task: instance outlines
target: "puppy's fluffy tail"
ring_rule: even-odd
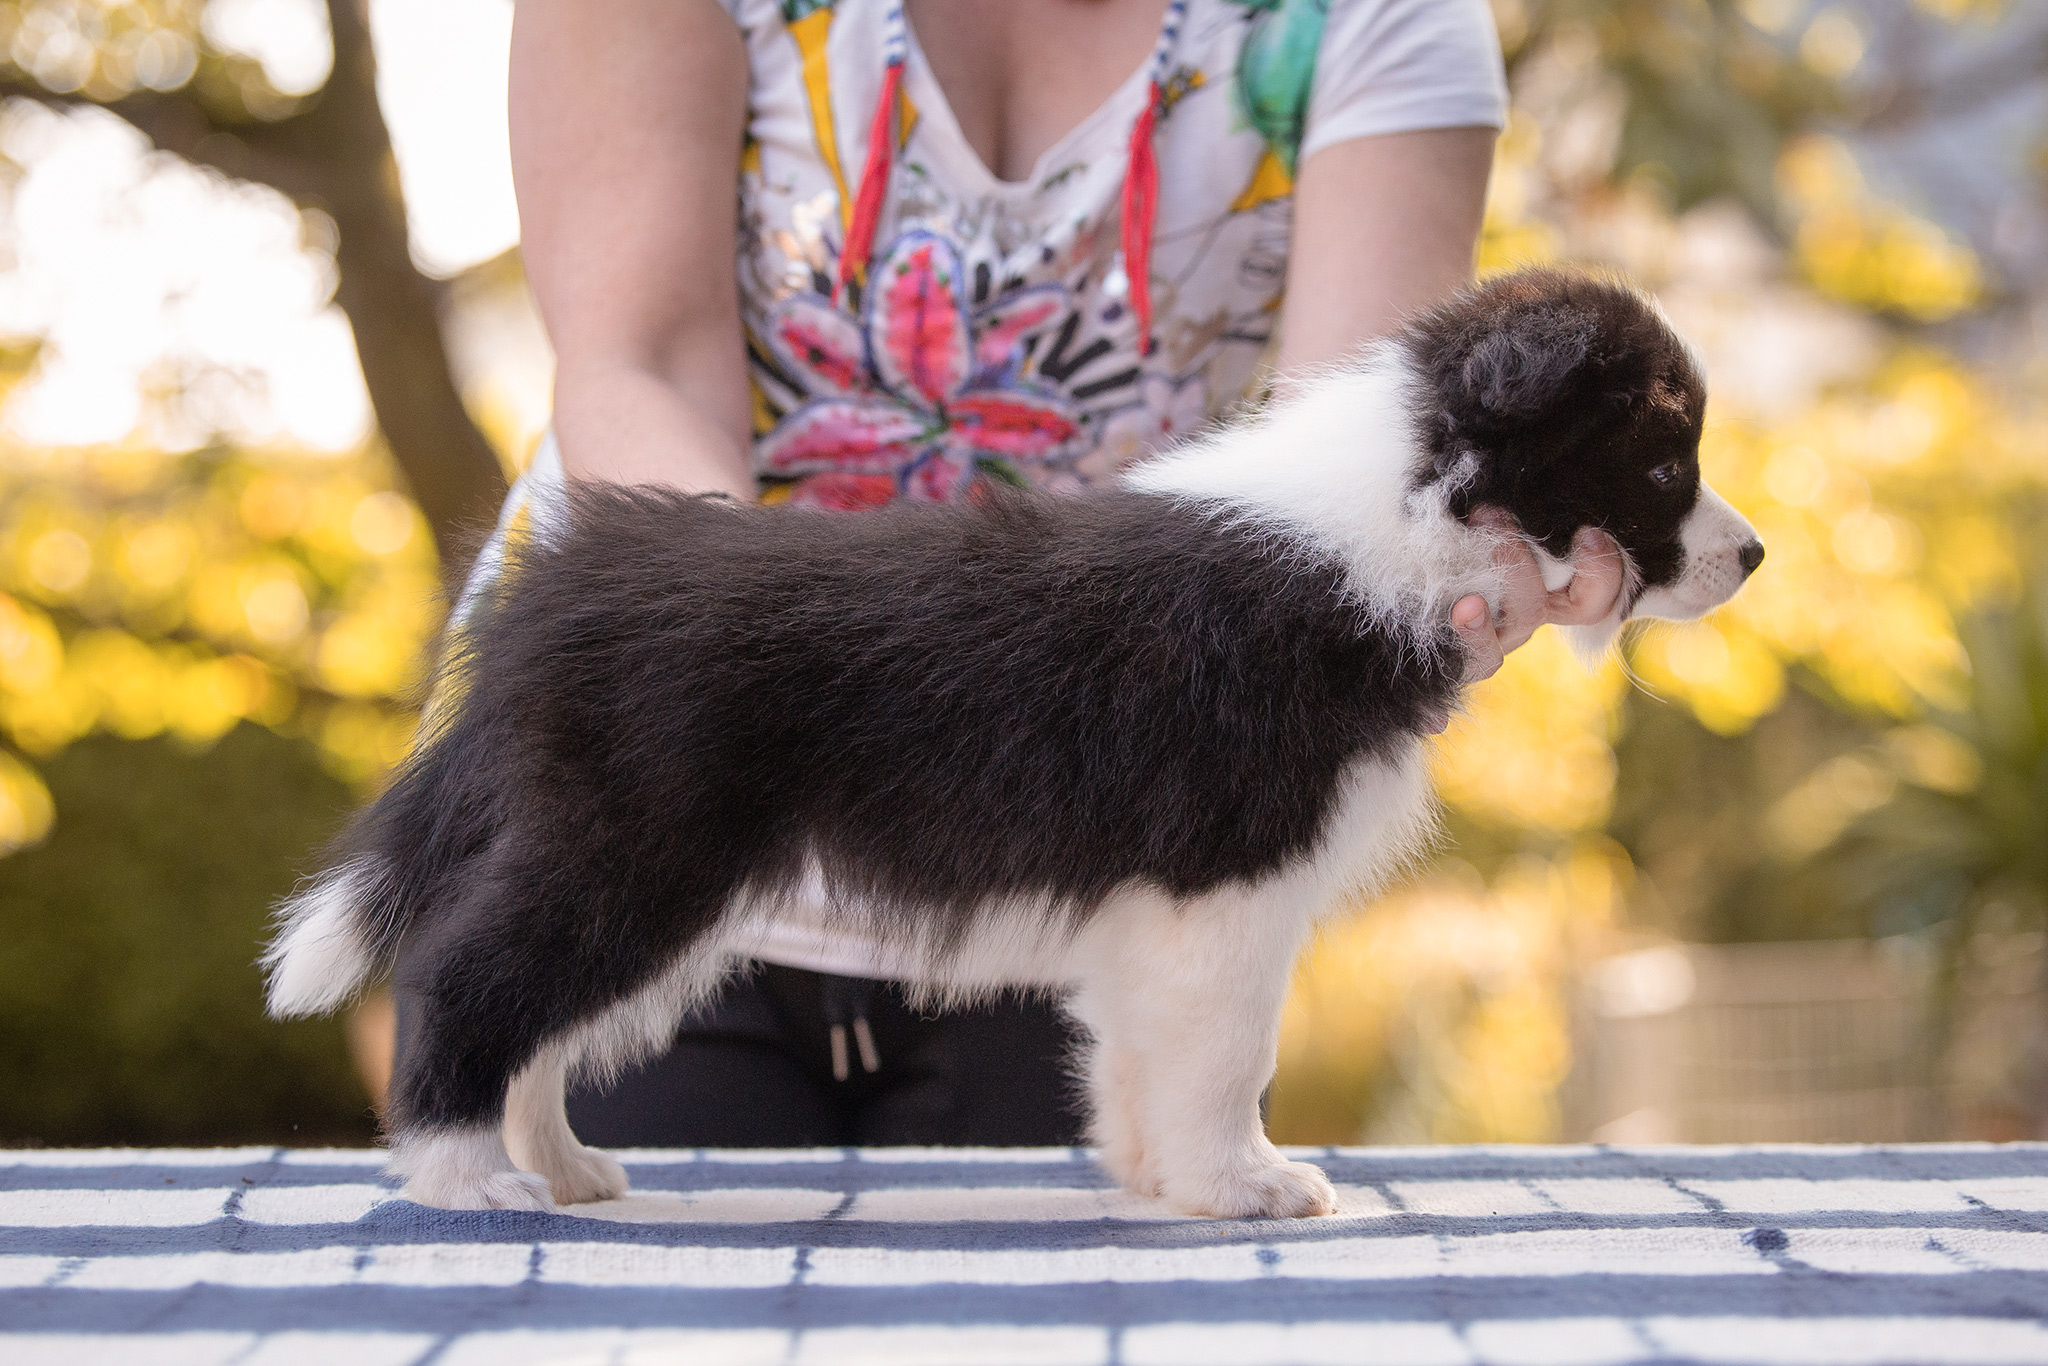
[[[471,862],[488,844],[502,817],[497,805],[499,757],[507,750],[505,706],[480,698],[482,685],[472,673],[472,650],[501,606],[504,589],[518,577],[505,569],[445,639],[433,702],[423,717],[417,745],[380,795],[329,845],[327,869],[277,905],[274,935],[259,959],[267,978],[267,1011],[276,1018],[324,1014],[346,1004],[396,963],[402,943],[463,882]]]
[[[459,723],[419,746],[377,800],[361,812],[330,848],[329,867],[277,906],[276,932],[260,959],[268,978],[267,1002],[270,1015],[280,1018],[326,1013],[342,1006],[393,965],[404,937],[437,901],[448,880],[487,836],[488,791],[468,774],[477,766],[460,763],[463,728]]]
[[[460,781],[461,767],[447,763],[439,744],[428,744],[410,758],[389,786],[331,846],[329,867],[277,906],[275,934],[259,960],[268,977],[267,1002],[270,1015],[280,1018],[327,1013],[345,1004],[393,963],[406,932],[435,898],[435,872],[445,870],[449,835],[472,835],[477,803]]]
[[[348,1002],[385,965],[397,936],[398,900],[394,883],[382,861],[371,855],[359,855],[326,872],[283,902],[278,909],[278,931],[260,959],[268,978],[267,1005],[272,1017],[285,1018],[327,1013]]]

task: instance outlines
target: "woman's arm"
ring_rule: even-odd
[[[1417,131],[1351,139],[1321,149],[1306,159],[1297,182],[1287,295],[1281,322],[1281,376],[1345,356],[1369,339],[1390,333],[1407,317],[1470,282],[1496,133],[1489,127]],[[1486,678],[1543,623],[1588,624],[1605,620],[1621,590],[1622,574],[1618,550],[1603,532],[1583,532],[1573,551],[1580,570],[1564,590],[1546,591],[1533,554],[1511,542],[1500,558],[1509,580],[1500,619],[1492,622],[1484,598],[1472,595],[1456,603],[1451,619],[1467,647],[1469,679]]]
[[[1407,132],[1351,139],[1315,151],[1302,165],[1295,189],[1295,216],[1281,332],[1280,365],[1283,374],[1348,355],[1363,341],[1392,332],[1406,316],[1438,302],[1471,281],[1496,133],[1491,127],[1470,127]]]
[[[510,72],[510,132],[526,269],[557,356],[554,425],[566,471],[573,477],[756,496],[748,459],[750,401],[736,283],[736,195],[747,99],[747,60],[740,34],[716,0],[520,0],[515,13]]]

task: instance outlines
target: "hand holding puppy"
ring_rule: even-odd
[[[1495,621],[1485,597],[1475,594],[1462,597],[1452,608],[1452,622],[1466,648],[1468,662],[1464,682],[1477,682],[1499,671],[1506,654],[1526,643],[1541,624],[1591,625],[1609,617],[1622,589],[1623,569],[1618,544],[1604,532],[1586,526],[1575,534],[1571,556],[1576,573],[1562,589],[1547,589],[1536,558],[1521,537],[1515,521],[1505,510],[1485,505],[1471,512],[1469,523],[1504,532],[1493,557],[1508,579],[1499,621]]]

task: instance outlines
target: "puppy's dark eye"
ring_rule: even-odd
[[[1674,461],[1652,469],[1649,473],[1649,478],[1661,489],[1668,489],[1678,485],[1682,475],[1682,464]]]

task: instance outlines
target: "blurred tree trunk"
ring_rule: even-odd
[[[336,61],[325,90],[309,110],[258,134],[281,157],[304,168],[308,184],[294,196],[331,214],[337,225],[338,303],[351,322],[366,383],[382,431],[432,527],[450,578],[465,571],[473,530],[494,515],[506,489],[498,457],[469,417],[454,383],[439,323],[440,287],[419,274],[411,261],[405,206],[375,84],[375,59],[360,0],[328,0]]]
[[[442,286],[420,274],[411,261],[405,206],[388,134],[377,99],[375,61],[362,0],[328,0],[335,64],[325,87],[285,118],[266,122],[199,81],[173,93],[140,92],[103,105],[135,125],[159,147],[237,177],[269,184],[304,206],[327,212],[338,227],[336,301],[350,320],[366,385],[383,435],[433,531],[448,581],[460,581],[482,528],[495,513],[507,487],[498,458],[465,409],[451,372],[439,320]],[[5,83],[14,92],[58,106],[88,102],[81,96],[53,95],[19,74]]]

